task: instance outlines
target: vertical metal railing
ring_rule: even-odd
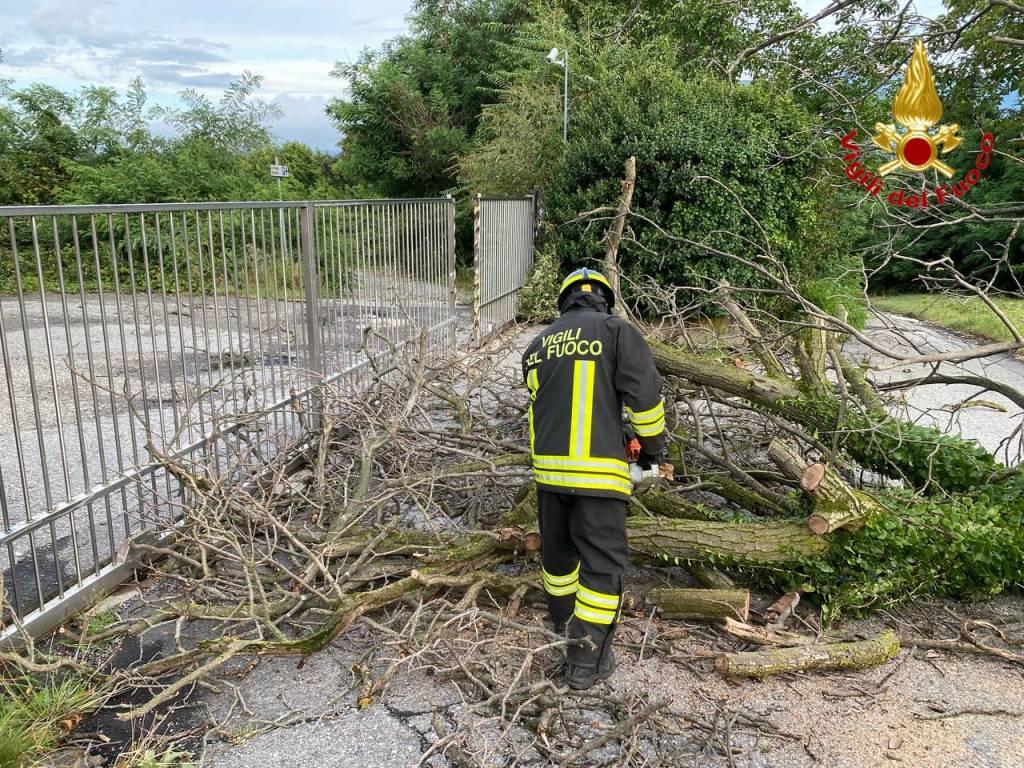
[[[151,205],[0,207],[0,573],[4,582],[0,640],[22,625],[33,635],[54,625],[67,613],[126,574],[125,542],[143,531],[163,527],[189,502],[176,480],[155,459],[158,454],[194,457],[230,481],[244,476],[247,464],[237,456],[265,457],[291,444],[318,423],[320,382],[358,386],[373,354],[384,355],[425,335],[431,357],[449,354],[455,330],[453,200],[424,200],[272,202]]]
[[[477,341],[516,318],[516,294],[525,283],[534,262],[535,203],[534,197],[520,198],[490,198],[478,196],[474,199],[474,337]]]

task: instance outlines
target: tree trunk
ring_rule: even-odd
[[[735,585],[732,579],[726,574],[713,566],[702,563],[691,563],[684,567],[692,578],[704,586],[711,589],[732,589]]]
[[[627,316],[625,305],[621,300],[620,279],[620,272],[618,264],[618,250],[635,187],[636,177],[636,158],[632,156],[625,161],[625,177],[622,183],[621,194],[616,213],[606,237],[606,250],[604,262],[605,273],[617,298],[613,311],[622,318]]]
[[[830,670],[863,669],[877,666],[895,657],[900,647],[898,636],[891,630],[887,630],[872,638],[862,641],[843,643],[830,643],[727,654],[721,654],[716,660],[716,669],[727,678],[749,678],[762,679],[776,674],[812,670]]]
[[[824,554],[829,546],[826,540],[810,533],[800,524],[782,521],[747,522],[743,523],[683,520],[641,517],[629,517],[626,522],[630,549],[635,553],[680,564],[686,560],[703,560],[713,555],[742,564],[759,565],[795,562]]]
[[[700,520],[710,520],[715,519],[713,511],[702,505],[691,501],[669,491],[652,487],[637,490],[632,497],[633,502],[640,505],[654,515],[679,519]]]
[[[721,620],[726,618],[737,619],[745,623],[749,615],[750,594],[747,590],[693,589],[678,589],[658,588],[648,591],[647,600],[658,608],[660,615],[667,619],[692,619]]]
[[[719,282],[719,287],[722,297],[721,301],[722,305],[733,319],[743,330],[750,342],[754,353],[763,365],[768,376],[775,378],[785,378],[787,373],[770,347],[763,339],[760,332],[743,309],[736,303],[731,294],[731,287],[727,279],[723,278]]]

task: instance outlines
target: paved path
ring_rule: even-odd
[[[978,442],[1005,462],[1016,463],[1020,459],[1023,444],[1020,430],[1024,413],[1021,408],[999,394],[981,391],[978,386],[959,384],[935,384],[916,387],[894,403],[894,410],[913,421],[932,425],[951,433],[959,433]],[[980,343],[942,328],[903,316],[885,315],[873,321],[866,331],[873,341],[905,354],[927,354],[965,349]],[[959,366],[944,364],[938,370],[944,374],[966,373],[987,377],[1024,393],[1024,362],[1010,355],[1003,354],[980,360],[971,361]],[[920,364],[898,366],[889,370],[873,372],[872,377],[879,382],[915,379],[929,374],[935,366]],[[873,365],[886,365],[894,362],[854,340],[844,349],[856,362],[866,360]],[[999,407],[986,406],[959,408],[961,404],[972,400],[986,401]]]

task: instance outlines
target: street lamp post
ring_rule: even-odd
[[[568,51],[563,52],[561,60],[558,58],[559,52],[558,48],[552,48],[547,57],[548,63],[557,65],[562,67],[564,76],[563,89],[563,143],[567,143],[568,109],[568,86],[569,80],[568,57]]]

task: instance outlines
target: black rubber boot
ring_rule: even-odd
[[[549,615],[555,633],[561,635],[565,634],[568,621],[574,613],[575,593],[571,594],[560,596],[547,595]]]
[[[593,650],[577,646],[571,647],[567,659],[566,684],[574,690],[587,690],[598,682],[611,676],[616,668],[613,645],[616,624],[609,625],[606,630],[576,620],[570,628],[570,636],[589,637],[597,647]]]

